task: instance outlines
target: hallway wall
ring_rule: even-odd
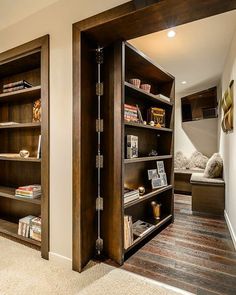
[[[223,158],[224,162],[224,176],[226,183],[226,213],[230,223],[232,233],[234,236],[236,242],[236,187],[236,180],[235,182],[236,174],[236,129],[235,131],[236,123],[236,115],[234,109],[234,130],[232,133],[226,134],[220,131],[219,144],[219,150]],[[234,106],[236,103],[236,32],[235,32],[231,47],[226,60],[224,70],[221,81],[222,96],[229,84],[232,79],[235,81],[234,86]]]
[[[51,252],[71,259],[72,255],[72,24],[76,22],[126,2],[125,0],[104,0],[100,1],[84,0],[60,0],[30,16],[0,31],[0,52],[7,50],[44,35],[50,34],[50,132],[51,139],[50,146],[50,249]]]

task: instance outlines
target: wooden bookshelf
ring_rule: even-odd
[[[49,36],[44,36],[0,54],[0,123],[11,122],[15,122],[18,124],[4,125],[0,125],[0,139],[1,143],[0,150],[0,231],[4,236],[14,238],[14,240],[38,247],[41,251],[42,257],[48,260],[49,246],[49,137]],[[18,223],[20,219],[29,215],[41,216],[42,220],[42,240],[41,242],[18,235]],[[40,184],[42,187],[42,194],[40,198],[34,199],[15,197],[15,190],[20,186],[33,184]],[[3,93],[3,85],[21,80],[25,80],[34,86],[13,92]],[[33,122],[33,108],[34,102],[41,98],[42,112],[41,122]],[[28,150],[30,154],[29,158],[22,158],[18,156],[20,150]],[[37,159],[37,153],[39,138],[40,134],[42,136],[41,147],[41,157]],[[9,153],[9,157],[4,155]]]
[[[102,177],[102,195],[104,199],[104,206],[102,224],[102,229],[104,244],[104,254],[118,263],[122,264],[130,250],[135,251],[149,237],[167,226],[174,219],[173,204],[173,151],[175,91],[175,78],[141,52],[126,42],[112,44],[104,53],[105,58],[104,71],[105,75],[104,80],[106,87],[104,95],[104,143],[103,147],[104,163],[110,163],[105,165]],[[154,225],[153,229],[143,236],[135,240],[128,250],[124,249],[124,215],[132,215],[133,222],[140,220],[149,222]],[[157,168],[156,160],[164,162],[168,185],[157,189],[152,189],[147,170]],[[164,108],[166,115],[165,127],[159,128],[149,125],[147,113],[151,107]],[[124,121],[124,104],[138,105],[146,124]],[[126,159],[126,135],[133,135],[138,136],[139,144],[139,158]],[[124,204],[124,186],[133,189],[137,189],[141,186],[145,187],[145,194],[134,201]],[[151,94],[129,83],[130,78],[138,78],[144,83],[151,84]],[[161,219],[157,222],[153,217],[151,204],[152,200],[162,204],[161,211]],[[153,149],[157,150],[158,156],[148,156]],[[156,94],[162,94],[171,100],[160,99]]]

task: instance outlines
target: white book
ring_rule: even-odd
[[[159,99],[166,100],[164,101],[170,102],[170,98],[165,96],[161,94],[156,95],[156,98]]]
[[[37,159],[40,159],[41,157],[41,135],[39,135],[38,147],[37,154]]]

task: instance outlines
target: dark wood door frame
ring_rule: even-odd
[[[84,36],[96,43],[103,46],[107,45],[118,40],[127,40],[187,23],[236,9],[236,0],[207,0],[203,1],[193,0],[184,0],[180,1],[172,0],[163,0],[152,4],[138,9],[134,0],[99,14],[76,23],[73,26],[73,269],[77,271],[81,271],[85,264],[83,257],[81,241],[81,229],[83,225],[81,215],[81,201],[84,196],[81,187],[82,180],[81,149],[81,87],[81,41]]]

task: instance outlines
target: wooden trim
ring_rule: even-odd
[[[94,16],[73,24],[73,119],[73,270],[81,271],[83,266],[81,260],[81,166],[81,68],[81,35],[85,34],[94,41],[101,45],[105,45],[120,40],[127,40],[155,32],[174,26],[183,24],[236,9],[236,1],[209,0],[205,1],[187,0],[180,1],[170,0],[166,0],[137,10],[133,1],[128,2]],[[173,139],[172,150],[172,155],[174,152],[174,141]],[[174,177],[172,172],[171,183],[173,185]],[[174,122],[174,114],[171,121]],[[173,211],[173,203],[172,205],[172,213]]]

